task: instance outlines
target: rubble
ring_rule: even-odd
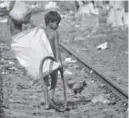
[[[100,50],[104,50],[108,48],[108,43],[106,42],[104,43],[100,44],[102,45],[97,46],[97,49]]]
[[[83,41],[85,39],[82,37],[75,37],[74,40],[77,41]]]
[[[69,63],[74,63],[78,61],[76,60],[71,59],[73,58],[66,58],[64,62]]]
[[[95,96],[92,100],[93,103],[101,102],[105,104],[110,103],[109,100],[108,100],[102,95],[97,95],[99,96]]]
[[[72,75],[72,72],[68,71],[70,70],[65,70],[64,73],[64,75]]]
[[[59,8],[56,3],[57,2],[48,2],[44,7],[45,10],[50,9],[55,9]]]

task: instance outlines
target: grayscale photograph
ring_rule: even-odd
[[[0,118],[128,118],[128,42],[128,1],[106,0],[66,0],[51,0],[37,1],[17,0],[13,1],[9,0],[0,0]]]

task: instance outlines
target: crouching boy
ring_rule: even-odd
[[[57,61],[61,62],[61,56],[59,48],[59,34],[57,30],[60,22],[61,20],[61,16],[55,11],[51,11],[45,15],[45,21],[46,27],[44,29],[46,34],[51,46],[54,56]],[[57,71],[55,71],[50,75],[51,77],[51,96],[52,100],[54,100],[55,90],[57,82]],[[47,96],[48,98],[48,93],[47,88],[49,80],[48,81],[49,77],[46,77],[45,79],[44,77],[45,85],[44,87],[45,91],[44,95],[46,104],[45,108],[48,109],[50,108],[50,105]],[[51,68],[53,63],[54,62],[51,62]]]

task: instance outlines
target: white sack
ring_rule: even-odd
[[[42,59],[46,57],[47,56],[53,56],[53,53],[50,45],[49,40],[48,40],[44,30],[40,28],[37,27],[26,31],[24,31],[18,34],[13,37],[11,46],[16,56],[16,57],[21,65],[22,66],[28,71],[31,76],[35,78],[39,78],[39,67]],[[43,72],[48,72],[49,70],[50,60],[47,60],[44,65],[43,68]],[[60,64],[56,62],[55,62],[52,68],[53,70],[59,67]]]
[[[23,20],[30,11],[30,9],[29,5],[25,4],[24,2],[18,1],[17,1],[14,6],[12,10],[11,10],[9,14],[14,20],[19,21],[19,22]]]

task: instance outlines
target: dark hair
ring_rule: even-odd
[[[45,15],[45,21],[46,27],[48,25],[50,21],[53,22],[58,22],[59,23],[61,19],[61,17],[58,12],[54,11],[51,11]]]

